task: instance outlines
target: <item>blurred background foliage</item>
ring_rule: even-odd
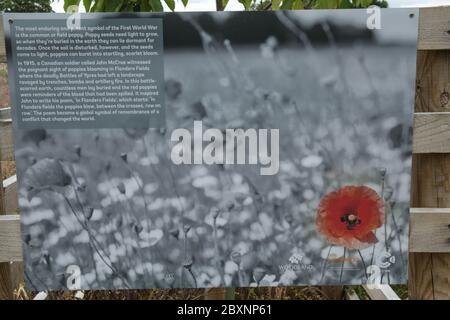
[[[237,0],[243,5],[246,10],[275,10],[308,9],[334,9],[365,8],[374,5],[382,7],[387,7],[389,3],[385,0]],[[163,3],[165,3],[170,10],[175,11],[175,6],[177,1],[181,2],[186,7],[190,0],[64,0],[64,8],[67,12],[70,6],[83,6],[86,12],[160,12],[164,10]],[[0,11],[9,12],[52,12],[51,5],[53,1],[49,0],[0,0]],[[223,11],[227,6],[229,0],[215,0],[217,11]]]
[[[28,0],[0,0],[0,11],[11,12],[52,12],[51,1],[49,0],[36,0],[32,1]]]
[[[381,7],[387,7],[387,1],[383,0],[239,0],[246,10],[281,10],[304,9],[334,9],[365,8],[373,5],[377,5]],[[153,12],[163,11],[163,1],[167,5],[170,10],[175,11],[175,0],[85,0],[65,0],[64,7],[66,11],[70,6],[74,5],[78,6],[82,3],[87,12]],[[223,11],[230,0],[216,0],[216,7],[218,11]],[[184,6],[188,6],[189,0],[180,0]]]

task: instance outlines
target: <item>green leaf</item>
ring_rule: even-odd
[[[83,0],[83,4],[86,12],[90,12],[91,7],[92,3],[92,0]]]
[[[317,2],[314,8],[317,9],[336,9],[338,5],[338,0],[317,0]]]
[[[152,8],[152,11],[158,12],[162,12],[164,10],[160,0],[149,0],[149,2]]]
[[[243,4],[243,5],[245,9],[245,10],[249,10],[251,8],[252,0],[239,0],[240,3]]]
[[[185,8],[187,5],[189,0],[182,0],[182,2]]]
[[[171,11],[174,11],[175,9],[175,1],[173,0],[165,0],[165,2]]]
[[[149,0],[141,0],[140,3],[140,8],[141,12],[147,12],[151,11],[151,7],[149,3]]]
[[[67,12],[67,10],[70,6],[74,5],[79,6],[80,2],[80,0],[64,0],[64,11]]]
[[[272,10],[279,10],[281,5],[281,1],[283,0],[272,0]]]
[[[294,1],[292,0],[283,0],[283,2],[280,8],[282,10],[291,10],[293,6]]]
[[[339,4],[339,8],[345,9],[354,8],[354,5],[349,1],[351,0],[340,0]]]
[[[128,3],[121,7],[120,12],[135,12],[135,4],[137,3],[132,2],[128,2]],[[151,11],[150,5],[148,11]],[[139,11],[143,11],[141,6],[141,10]],[[147,0],[147,4],[148,4],[148,0]]]
[[[374,1],[370,0],[360,0],[360,6],[364,8],[365,8],[369,7],[372,3]]]
[[[105,0],[96,0],[94,6],[91,10],[91,12],[104,12],[105,6]]]
[[[105,12],[119,12],[123,4],[124,0],[109,0],[107,1],[106,1],[104,9]]]
[[[223,8],[225,9],[229,1],[230,0],[222,0]]]
[[[303,9],[304,9],[303,2],[302,0],[294,0],[292,9],[298,10]]]

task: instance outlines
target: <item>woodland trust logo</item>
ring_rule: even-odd
[[[199,165],[204,164],[208,165],[219,164],[233,165],[237,164],[260,165],[260,175],[276,175],[279,171],[279,129],[249,129],[245,130],[241,129],[228,129],[222,130],[215,128],[209,128],[203,132],[203,125],[202,121],[194,121],[193,137],[189,130],[182,128],[174,129],[171,135],[171,141],[177,143],[172,147],[171,158],[172,162],[177,165]],[[269,139],[269,130],[270,132],[270,142]]]

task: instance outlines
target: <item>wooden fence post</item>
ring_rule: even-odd
[[[11,277],[11,267],[9,262],[0,263],[0,300],[5,299],[13,299],[13,291]],[[3,160],[1,149],[0,147],[0,215],[6,214],[5,210],[6,210],[5,206],[6,204],[3,185],[2,158]],[[6,62],[5,45],[5,40],[3,30],[3,21],[1,15],[0,18],[0,62]]]
[[[449,35],[450,7],[443,8],[429,8],[420,10],[419,36],[419,49],[417,57],[417,64],[414,137],[411,204],[413,208],[450,208],[450,163],[449,126],[447,120],[450,115],[449,93],[450,89],[450,39]],[[450,233],[450,210],[414,209],[411,213],[409,259],[409,299],[450,299],[450,247],[448,240]],[[449,232],[442,240],[440,236],[445,232]],[[447,121],[444,125],[441,121]]]
[[[11,277],[11,272],[10,263],[6,262],[2,263],[0,261],[0,300],[9,299],[13,299],[13,291]],[[0,216],[1,215],[5,214],[5,201],[3,184],[2,163],[0,160]],[[1,160],[1,148],[0,150],[0,158]]]

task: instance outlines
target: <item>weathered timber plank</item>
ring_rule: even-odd
[[[11,118],[11,108],[0,108],[0,120],[10,120]]]
[[[6,56],[5,39],[3,25],[3,18],[0,14],[0,63],[2,63],[6,62]]]
[[[414,154],[413,159],[412,194],[412,207],[445,208],[450,207],[450,154]],[[409,293],[410,299],[450,299],[450,281],[443,281],[449,277],[450,253],[409,252],[409,272],[408,277]],[[411,217],[410,238],[413,245],[417,245],[416,237],[416,233],[421,231],[421,229],[416,229],[417,225],[414,221],[414,217]],[[432,237],[428,233],[426,237]]]
[[[372,300],[401,300],[398,296],[394,291],[389,285],[380,285],[374,288],[369,288],[369,286],[365,285],[363,287],[366,292]]]
[[[413,146],[413,153],[417,154],[426,153],[450,153],[450,112],[431,112],[429,113],[417,113],[414,115]]]
[[[14,149],[12,131],[12,123],[7,121],[1,121],[0,119],[0,161],[13,161],[14,159]]]
[[[417,55],[416,84],[415,107],[415,112],[446,112],[450,111],[450,103],[447,98],[447,95],[450,91],[450,83],[449,79],[450,69],[449,56],[447,51],[430,51],[418,50]]]
[[[418,49],[423,50],[437,50],[450,49],[450,7],[436,7],[432,8],[424,8],[420,9],[419,28],[418,45]]]
[[[450,154],[439,153],[413,154],[411,207],[418,208],[450,208]],[[417,64],[415,112],[449,112],[450,108],[447,98],[450,82],[450,50],[437,51],[419,50],[417,54]],[[409,252],[409,261],[408,286],[410,299],[450,299],[450,282],[447,280],[450,274],[450,253],[429,253]],[[411,224],[410,235],[415,235],[415,226]],[[421,21],[424,17],[421,10]]]
[[[4,212],[11,214],[12,213],[17,213],[19,210],[18,204],[17,187],[17,179],[15,175],[3,181],[4,194],[3,197],[4,208]]]
[[[410,231],[409,252],[425,252],[450,253],[450,209],[430,208],[428,209],[411,209],[410,221],[410,225],[411,233]]]
[[[0,262],[22,261],[22,253],[20,231],[20,220],[19,215],[0,215]]]

